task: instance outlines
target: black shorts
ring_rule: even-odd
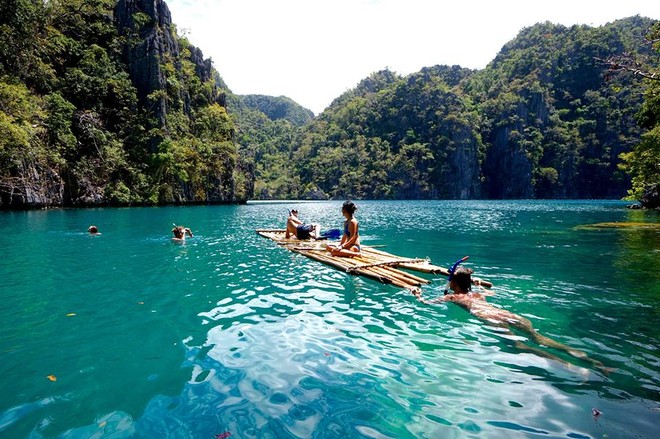
[[[298,239],[308,239],[310,236],[310,232],[314,230],[314,225],[310,224],[304,224],[297,226],[296,233]]]

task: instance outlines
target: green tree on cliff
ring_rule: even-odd
[[[0,208],[109,204],[243,201],[251,197],[251,180],[238,156],[234,139],[235,125],[224,104],[224,84],[200,51],[178,35],[163,0],[113,0],[4,0],[0,4]]]
[[[621,154],[623,162],[621,167],[632,176],[632,186],[628,193],[628,198],[640,200],[645,207],[660,208],[660,200],[657,195],[660,190],[660,70],[647,68],[639,64],[632,55],[627,54],[622,56],[609,58],[605,62],[609,67],[611,72],[625,71],[642,78],[648,85],[645,91],[643,104],[638,116],[639,124],[648,131],[642,135],[639,143],[629,152]],[[660,54],[660,22],[656,22],[646,35],[645,39],[655,52]]]

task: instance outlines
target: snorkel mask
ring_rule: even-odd
[[[454,263],[449,270],[449,274],[447,282],[445,286],[444,293],[444,295],[447,295],[449,290],[450,284],[453,278],[455,272],[459,265],[465,261],[469,258],[469,256],[465,256]]]

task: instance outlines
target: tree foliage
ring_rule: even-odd
[[[224,106],[222,82],[218,75],[210,74],[210,63],[166,20],[158,20],[148,8],[133,11],[130,22],[132,27],[126,32],[119,27],[116,16],[120,4],[113,0],[8,0],[0,5],[0,158],[0,207],[64,205],[193,202],[227,202],[245,200],[251,196],[251,177],[242,175],[244,170],[237,155],[234,122]],[[149,73],[127,69],[129,48],[140,46],[153,32],[170,37],[173,46],[153,54],[157,59],[154,68],[163,80],[162,87],[151,91],[149,99],[140,99],[139,82],[132,76]],[[143,8],[143,3],[133,2],[134,7]]]
[[[624,55],[607,59],[604,63],[609,67],[611,72],[627,72],[643,79],[647,84],[643,105],[638,115],[638,119],[641,126],[648,130],[629,152],[624,152],[620,155],[622,159],[621,168],[632,176],[632,186],[628,193],[628,198],[642,201],[652,207],[660,207],[660,202],[657,198],[660,191],[660,70],[656,63],[654,69],[647,59],[642,63],[628,52]],[[656,22],[646,35],[647,44],[652,47],[656,57],[660,54],[660,23]],[[649,200],[649,193],[655,193],[655,201]]]
[[[266,158],[275,162],[289,161],[292,165],[280,174],[260,174],[263,186],[271,185],[285,174],[297,183],[283,197],[323,196],[337,198],[616,198],[625,195],[631,178],[620,170],[621,154],[629,154],[640,139],[653,139],[653,133],[643,134],[651,127],[638,125],[636,115],[642,103],[639,82],[628,76],[609,76],[597,60],[622,53],[648,54],[648,48],[639,44],[639,38],[653,21],[639,17],[631,17],[598,28],[541,23],[521,31],[485,69],[477,71],[447,66],[430,67],[404,77],[388,70],[374,73],[334,101],[329,108],[297,133],[291,149],[279,148],[279,156]],[[639,164],[639,156],[631,160]]]
[[[5,0],[0,7],[0,207],[105,204],[223,202],[276,198],[583,198],[623,196],[632,184],[630,195],[637,198],[648,184],[658,183],[660,91],[658,83],[657,29],[650,35],[657,46],[639,43],[654,21],[636,16],[596,28],[542,23],[522,30],[484,69],[476,71],[455,66],[432,66],[406,76],[387,70],[375,72],[341,95],[318,118],[286,97],[235,96],[197,48],[176,33],[163,0]],[[617,61],[617,68],[603,69],[602,60]]]

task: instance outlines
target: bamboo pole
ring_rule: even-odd
[[[419,286],[423,283],[408,277],[404,273],[397,270],[390,270],[384,271],[382,267],[373,267],[369,269],[367,269],[379,274],[385,277],[388,277],[399,280],[409,286]]]
[[[421,259],[401,259],[399,260],[392,261],[376,262],[367,264],[359,266],[359,268],[367,268],[379,266],[392,266],[399,265],[405,263],[415,263],[425,261]]]
[[[353,258],[351,259],[360,259],[360,262],[368,262],[367,264],[357,265],[348,270],[354,270],[358,268],[362,269],[375,267],[379,267],[383,269],[376,271],[388,276],[394,276],[403,280],[408,283],[412,282],[417,285],[424,283],[425,284],[431,282],[427,280],[406,272],[397,269],[396,267],[382,266],[382,261],[372,256],[368,256],[362,255],[361,257]]]
[[[346,271],[346,264],[337,260],[340,257],[330,257],[323,255],[323,256],[316,253],[308,252],[303,254],[306,256],[318,261]],[[404,288],[406,287],[405,283],[397,279],[393,279],[386,276],[382,276],[376,273],[370,272],[366,270],[358,270],[354,273],[374,279],[382,283],[389,284],[393,284]],[[346,257],[341,259],[347,259]]]
[[[440,274],[448,277],[450,273],[448,269],[430,264],[421,265],[411,264],[405,264],[405,263],[400,266],[403,268],[423,272],[431,274]],[[480,285],[491,289],[493,285],[492,282],[482,279],[478,277],[472,277],[472,284],[476,285]],[[386,252],[374,249],[369,252],[372,253],[381,255],[385,257],[396,258],[396,256]]]
[[[397,268],[392,268],[392,270],[404,277],[413,281],[417,283],[423,284],[427,284],[431,282],[430,280],[420,277],[408,272],[400,270]]]
[[[391,283],[405,288],[410,285],[410,281],[403,273],[396,270],[392,271],[367,269],[361,267],[359,264],[360,257],[355,257],[351,258],[334,256],[327,254],[322,255],[315,252],[301,253],[307,255],[315,255],[314,259],[326,262],[351,274],[358,274],[372,278],[388,284]],[[415,280],[413,283],[417,283]]]
[[[382,262],[382,260],[363,254],[359,257],[351,258],[363,265],[356,264],[353,269],[368,269],[379,273],[386,276],[390,276],[398,278],[407,283],[421,284],[422,283],[429,283],[429,281],[397,269],[396,267],[380,266],[379,262]]]
[[[379,281],[383,283],[392,284],[406,289],[417,288],[423,284],[427,284],[431,281],[398,269],[412,270],[430,274],[440,274],[449,277],[449,269],[433,265],[426,259],[404,259],[400,257],[374,248],[376,246],[363,246],[360,255],[355,257],[336,257],[327,253],[323,244],[319,245],[317,241],[300,241],[296,239],[285,240],[281,235],[287,231],[283,229],[257,229],[257,234],[275,241],[279,245],[290,250],[349,273],[362,275]],[[492,287],[492,283],[474,276],[471,283],[488,287]]]

